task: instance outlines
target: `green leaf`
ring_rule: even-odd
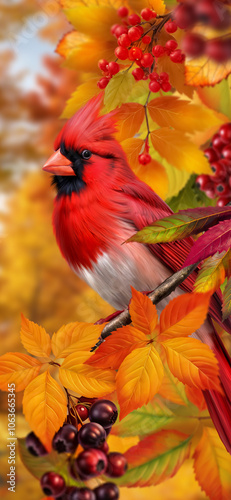
[[[194,288],[196,292],[201,293],[205,293],[212,290],[213,292],[218,289],[225,279],[225,269],[228,265],[228,254],[230,251],[220,253],[218,252],[212,256],[208,258],[202,263],[201,267],[194,284]]]
[[[109,112],[119,106],[126,101],[132,89],[134,82],[134,77],[127,71],[123,71],[125,72],[120,72],[114,76],[109,82],[105,90],[105,94],[104,103],[106,108],[106,112]]]
[[[173,413],[157,395],[153,401],[144,406],[137,410],[135,410],[128,415],[117,424],[113,426],[112,432],[113,434],[125,437],[132,436],[144,436],[151,433],[161,429],[168,424],[170,424],[175,417]]]
[[[18,439],[18,445],[19,453],[21,460],[26,468],[35,478],[40,479],[45,472],[52,471],[57,472],[62,475],[69,485],[78,486],[82,486],[85,484],[80,481],[78,482],[71,478],[68,468],[68,461],[67,459],[68,455],[64,453],[63,454],[59,454],[54,451],[46,455],[38,457],[31,454],[28,450],[26,446],[26,439]]]
[[[196,185],[196,177],[197,177],[194,173],[188,180],[184,187],[178,192],[178,194],[166,200],[167,203],[174,212],[178,212],[180,210],[185,210],[189,208],[195,208],[199,206],[215,206],[216,203],[215,200],[209,199]]]
[[[225,289],[223,293],[223,300],[222,313],[222,317],[223,321],[228,318],[231,314],[231,278],[230,278],[227,283]]]
[[[200,233],[200,232],[205,231],[216,224],[220,221],[231,218],[231,207],[227,206],[225,207],[215,207],[197,208],[179,211],[177,214],[173,214],[169,216],[159,220],[137,232],[136,234],[127,240],[127,242],[133,241],[151,244],[165,242],[169,242],[183,239],[191,235]]]
[[[176,474],[185,459],[189,457],[191,437],[178,431],[170,430],[161,430],[160,432],[148,435],[135,446],[129,449],[125,454],[128,464],[128,469],[124,476],[114,481],[121,486],[137,486],[141,487],[145,486],[156,485]]]

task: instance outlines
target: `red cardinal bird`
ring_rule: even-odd
[[[131,285],[141,291],[152,290],[181,267],[193,243],[190,238],[178,242],[150,245],[135,243],[121,244],[138,230],[158,219],[171,214],[171,210],[148,185],[137,178],[128,164],[126,156],[120,144],[114,139],[115,125],[112,114],[99,116],[101,105],[101,95],[90,101],[73,116],[65,125],[55,141],[55,152],[43,167],[44,170],[54,174],[53,183],[58,190],[54,205],[53,220],[54,232],[62,254],[72,269],[106,300],[117,309],[122,309],[127,306],[131,297]],[[218,297],[215,293],[211,301],[209,317],[202,327],[196,332],[198,337],[213,349],[219,361],[221,380],[225,396],[215,391],[203,391],[212,418],[222,440],[229,451],[231,451],[231,365],[229,357],[209,318],[211,317],[221,324],[221,305]],[[196,274],[194,272],[171,296],[192,290]],[[231,334],[231,322],[226,319],[225,327]],[[164,299],[157,307],[160,311],[169,299]]]

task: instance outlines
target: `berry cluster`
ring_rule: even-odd
[[[193,2],[192,0],[186,0],[185,2],[180,4],[174,11],[174,18],[177,26],[182,29],[191,29],[197,24],[201,24],[209,26],[215,29],[223,29],[229,27],[231,20],[230,13],[227,9],[227,7],[218,0],[202,0]],[[198,33],[188,32],[185,36],[182,42],[182,50],[190,57],[197,57],[205,55],[217,62],[223,63],[224,62],[231,58],[231,40],[230,36],[223,36],[211,39],[207,39]]]
[[[231,123],[226,123],[220,127],[219,132],[214,135],[210,146],[203,151],[210,163],[213,175],[206,175],[204,174],[197,177],[196,182],[199,188],[210,198],[214,198],[218,197],[217,204],[218,206],[222,207],[231,201]]]
[[[111,27],[112,34],[116,37],[118,45],[115,50],[115,54],[118,60],[123,61],[131,60],[131,68],[134,64],[139,67],[133,69],[132,74],[136,81],[151,79],[151,75],[159,57],[167,54],[173,62],[180,63],[184,63],[185,57],[181,50],[176,48],[178,45],[176,41],[172,40],[167,41],[165,46],[155,43],[163,26],[166,32],[170,34],[174,33],[177,29],[177,25],[171,18],[169,14],[159,17],[152,9],[148,8],[143,9],[140,14],[129,14],[127,7],[120,7],[117,12],[122,19],[121,24],[116,24]],[[119,72],[120,68],[118,61],[109,62],[103,58],[97,63],[104,76],[98,81],[98,87],[103,90],[106,87],[113,75]],[[162,89],[165,93],[172,88],[168,80],[167,86],[165,81],[165,85],[160,85],[158,90],[157,85],[149,84],[150,91],[155,92]]]
[[[114,403],[108,400],[95,400],[89,408],[81,402],[75,408],[78,418],[81,422],[80,430],[70,423],[65,423],[54,436],[52,443],[52,448],[59,453],[66,453],[70,454],[68,458],[69,462],[69,470],[71,477],[77,480],[85,481],[103,474],[111,478],[121,477],[127,469],[127,462],[125,458],[121,453],[113,452],[110,453],[106,438],[117,418],[118,414],[117,409]],[[59,474],[50,470],[42,476],[40,483],[45,495],[52,496],[61,500],[117,500],[119,497],[119,491],[117,486],[113,482],[108,482],[100,485],[93,490],[87,487],[83,487],[67,486],[63,477]],[[41,456],[47,453],[45,448],[33,432],[26,437],[26,444],[29,451],[36,456]],[[75,459],[73,456],[79,444],[83,449]],[[89,422],[83,425],[82,421],[87,419],[89,417]],[[90,400],[86,400],[88,405]]]

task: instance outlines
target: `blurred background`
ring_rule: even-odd
[[[0,148],[0,355],[10,351],[23,351],[19,338],[21,312],[28,318],[41,325],[51,334],[64,324],[73,321],[86,321],[93,322],[112,313],[112,308],[75,276],[61,257],[52,232],[51,219],[54,192],[50,185],[49,176],[41,171],[42,165],[52,152],[54,138],[63,125],[59,117],[67,99],[78,84],[78,74],[64,67],[63,62],[59,56],[55,54],[55,49],[60,37],[70,29],[57,0],[0,0],[0,71],[1,75],[0,92],[1,115]],[[123,490],[121,496],[121,500],[130,499],[138,500],[150,498],[172,500],[202,500],[206,498],[195,481],[190,461],[186,463],[174,478],[154,488]],[[1,498],[9,498],[13,494],[7,491],[6,482],[6,475],[8,471],[6,442],[7,432],[7,393],[0,393],[1,418],[0,433],[2,440],[0,451],[0,490]],[[34,500],[42,498],[40,487],[37,480],[32,477],[18,460],[17,467],[17,484],[14,499],[19,500],[25,495]],[[29,429],[22,415],[21,404],[21,393],[16,394],[17,411],[16,428],[18,437],[26,436]]]

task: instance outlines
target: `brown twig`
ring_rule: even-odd
[[[162,299],[166,298],[169,294],[175,290],[175,288],[181,284],[196,268],[200,262],[197,262],[178,271],[169,277],[147,296],[152,300],[153,305],[159,303]],[[117,316],[107,323],[102,332],[98,342],[91,349],[91,353],[98,347],[99,347],[106,338],[111,335],[111,333],[117,329],[127,325],[131,323],[131,319],[130,314],[128,308],[127,308]]]

